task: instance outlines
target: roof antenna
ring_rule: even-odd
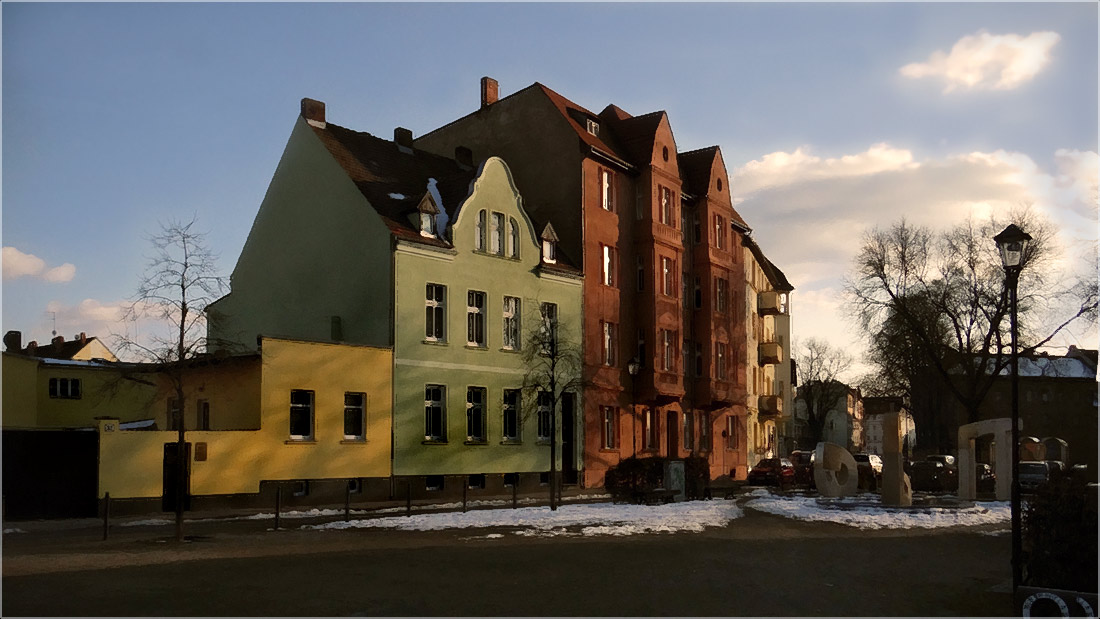
[[[56,326],[56,312],[50,312],[52,316],[52,325],[53,323],[52,337],[56,337],[57,333]]]

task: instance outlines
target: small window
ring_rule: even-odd
[[[659,432],[657,414],[655,410],[651,408],[646,408],[643,417],[643,437],[645,449],[656,449],[658,445]]]
[[[505,251],[505,220],[503,214],[495,212],[491,214],[490,231],[490,252],[494,254],[503,256]]]
[[[598,122],[591,119],[587,119],[586,126],[587,132],[594,136],[599,136],[600,126]]]
[[[477,215],[477,218],[475,226],[475,251],[485,251],[486,237],[486,220],[487,214],[485,210],[480,210]]]
[[[425,337],[426,341],[441,342],[445,340],[445,286],[428,283],[426,287]]]
[[[210,406],[208,400],[202,399],[197,401],[197,430],[209,431],[211,429]]]
[[[540,305],[540,311],[541,321],[540,330],[542,343],[544,347],[543,354],[549,354],[556,341],[556,332],[558,324],[558,319],[557,304],[553,303],[545,302]]]
[[[445,385],[426,385],[425,392],[425,440],[432,441],[446,441]]]
[[[481,387],[469,387],[467,393],[467,402],[466,406],[467,420],[467,441],[481,443],[486,441],[485,422],[485,413],[486,389]]]
[[[720,193],[721,192],[723,188],[723,183],[721,178],[720,178],[718,179],[717,180],[717,189]]]
[[[506,487],[514,487],[518,485],[518,473],[505,473],[503,476],[503,485]]]
[[[660,201],[659,210],[659,219],[660,223],[673,227],[675,227],[675,207],[673,203],[673,195],[669,187],[659,187],[659,197]]]
[[[470,290],[468,294],[467,319],[467,345],[477,347],[486,347],[485,330],[485,292]]]
[[[444,488],[444,476],[440,475],[427,475],[425,478],[425,490],[430,491],[442,491]]]
[[[600,169],[601,197],[601,204],[603,209],[609,211],[614,211],[614,175],[610,170],[604,169]]]
[[[537,439],[540,441],[549,441],[551,437],[551,414],[552,402],[551,393],[544,391],[539,391],[537,403]]]
[[[615,366],[617,362],[618,336],[617,325],[613,323],[601,321],[603,336],[602,344],[603,352],[603,364],[606,366]]]
[[[726,353],[727,344],[722,342],[715,342],[715,360],[716,380],[724,381],[727,380]]]
[[[550,476],[548,472],[541,472],[539,475],[539,484],[542,486],[548,486],[549,484]]]
[[[365,393],[357,392],[346,392],[344,398],[344,440],[356,440],[360,441],[365,439],[365,423],[366,397]]]
[[[727,427],[726,432],[727,444],[727,448],[731,450],[736,450],[738,448],[740,440],[739,433],[739,424],[738,424],[735,416],[731,415],[726,416]]]
[[[725,249],[726,245],[726,228],[725,219],[719,215],[714,215],[715,239],[715,244],[718,249]]]
[[[347,490],[349,494],[362,494],[363,490],[363,486],[362,479],[358,478],[353,479],[349,479],[347,482]]]
[[[662,148],[662,155],[663,161],[667,162],[669,159],[669,151],[667,146],[666,146]]]
[[[556,243],[549,240],[543,240],[542,248],[543,262],[551,264],[556,263]]]
[[[166,421],[167,429],[171,431],[177,431],[180,429],[181,417],[181,412],[179,400],[175,398],[169,398],[167,402]]]
[[[292,390],[290,394],[290,412],[289,427],[291,440],[313,440],[314,416],[314,392],[309,390]]]
[[[309,487],[309,482],[304,480],[293,482],[292,488],[292,492],[293,496],[298,497],[304,497],[309,495],[310,488]]]
[[[609,406],[600,406],[603,421],[602,436],[602,447],[605,449],[615,449],[618,445],[618,434],[617,430],[618,426],[618,408]]]
[[[601,245],[602,259],[602,284],[613,287],[617,284],[616,270],[617,272],[617,252],[616,248],[605,245]]]
[[[421,220],[421,236],[435,237],[437,233],[435,216],[431,213],[421,212],[420,216]]]
[[[81,379],[73,378],[49,378],[49,398],[72,399],[81,399]]]
[[[516,219],[510,217],[509,222],[508,249],[507,252],[511,258],[519,258],[519,225]]]
[[[468,488],[473,489],[484,489],[486,484],[486,478],[484,474],[472,474],[468,476]]]
[[[701,281],[699,277],[694,277],[694,306],[697,310],[702,308],[702,302]]]
[[[503,348],[506,350],[520,350],[520,299],[516,297],[505,296],[503,299],[502,320],[503,328]]]
[[[517,442],[521,439],[520,430],[521,390],[516,389],[508,389],[503,391],[502,425],[503,430],[502,435],[503,440],[509,442]]]
[[[726,313],[728,306],[728,280],[721,278],[715,278],[715,311],[719,313]]]

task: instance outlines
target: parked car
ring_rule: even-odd
[[[852,455],[856,462],[859,477],[858,482],[859,487],[873,491],[876,490],[881,481],[882,471],[882,461],[880,456],[873,454],[861,453],[857,453]]]
[[[934,460],[915,461],[912,465],[910,474],[911,488],[915,491],[923,491],[940,492],[952,489],[952,482],[957,489],[957,478],[953,474],[953,470],[945,466],[942,462]]]
[[[979,492],[991,492],[995,491],[996,477],[990,464],[976,463],[976,490]]]
[[[944,465],[944,471],[942,475],[942,490],[947,491],[956,491],[958,488],[958,480],[955,456],[944,454],[936,454],[926,456],[925,460],[928,461],[938,462]]]
[[[1050,480],[1052,470],[1052,466],[1047,461],[1026,461],[1024,462],[1019,462],[1019,484],[1021,492],[1032,493]]]
[[[748,472],[747,481],[748,485],[774,485],[783,488],[793,484],[795,479],[794,465],[787,458],[768,458],[760,461]]]
[[[791,453],[790,459],[794,467],[795,475],[795,483],[802,485],[814,485],[814,478],[813,467],[815,456],[815,452],[811,450],[807,451],[796,450]]]
[[[955,468],[956,464],[955,456],[940,454],[935,455],[930,455],[926,456],[925,460],[936,461],[943,463],[946,467],[951,468]]]

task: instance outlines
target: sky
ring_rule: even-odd
[[[21,330],[24,340],[48,341],[53,330],[69,338],[82,331],[103,337],[123,329],[117,321],[145,270],[150,237],[164,221],[196,218],[225,276],[232,271],[305,96],[326,102],[329,122],[391,139],[397,125],[421,135],[477,109],[481,76],[498,79],[502,98],[537,81],[596,113],[612,102],[633,115],[666,110],[680,151],[720,145],[738,210],[768,256],[792,282],[792,329],[795,342],[817,336],[860,357],[863,344],[843,305],[842,284],[866,230],[900,220],[939,228],[1029,204],[1061,228],[1061,265],[1067,273],[1096,271],[1097,211],[1097,3],[644,3],[640,4],[298,3],[2,3],[2,152],[3,330]],[[1094,327],[1070,332],[1058,345],[1099,346]]]

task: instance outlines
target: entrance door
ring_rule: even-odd
[[[562,422],[561,432],[562,438],[561,452],[562,456],[562,474],[563,484],[574,485],[578,483],[578,474],[575,454],[576,434],[575,413],[576,399],[574,393],[564,393],[561,404]]]
[[[164,443],[163,471],[162,476],[162,510],[168,512],[175,512],[178,498],[177,483],[180,470],[177,457],[178,449],[178,442]],[[189,480],[191,452],[192,443],[185,443],[186,468],[184,474],[185,478],[183,483],[184,493],[182,498],[183,502],[183,511],[190,510]]]

